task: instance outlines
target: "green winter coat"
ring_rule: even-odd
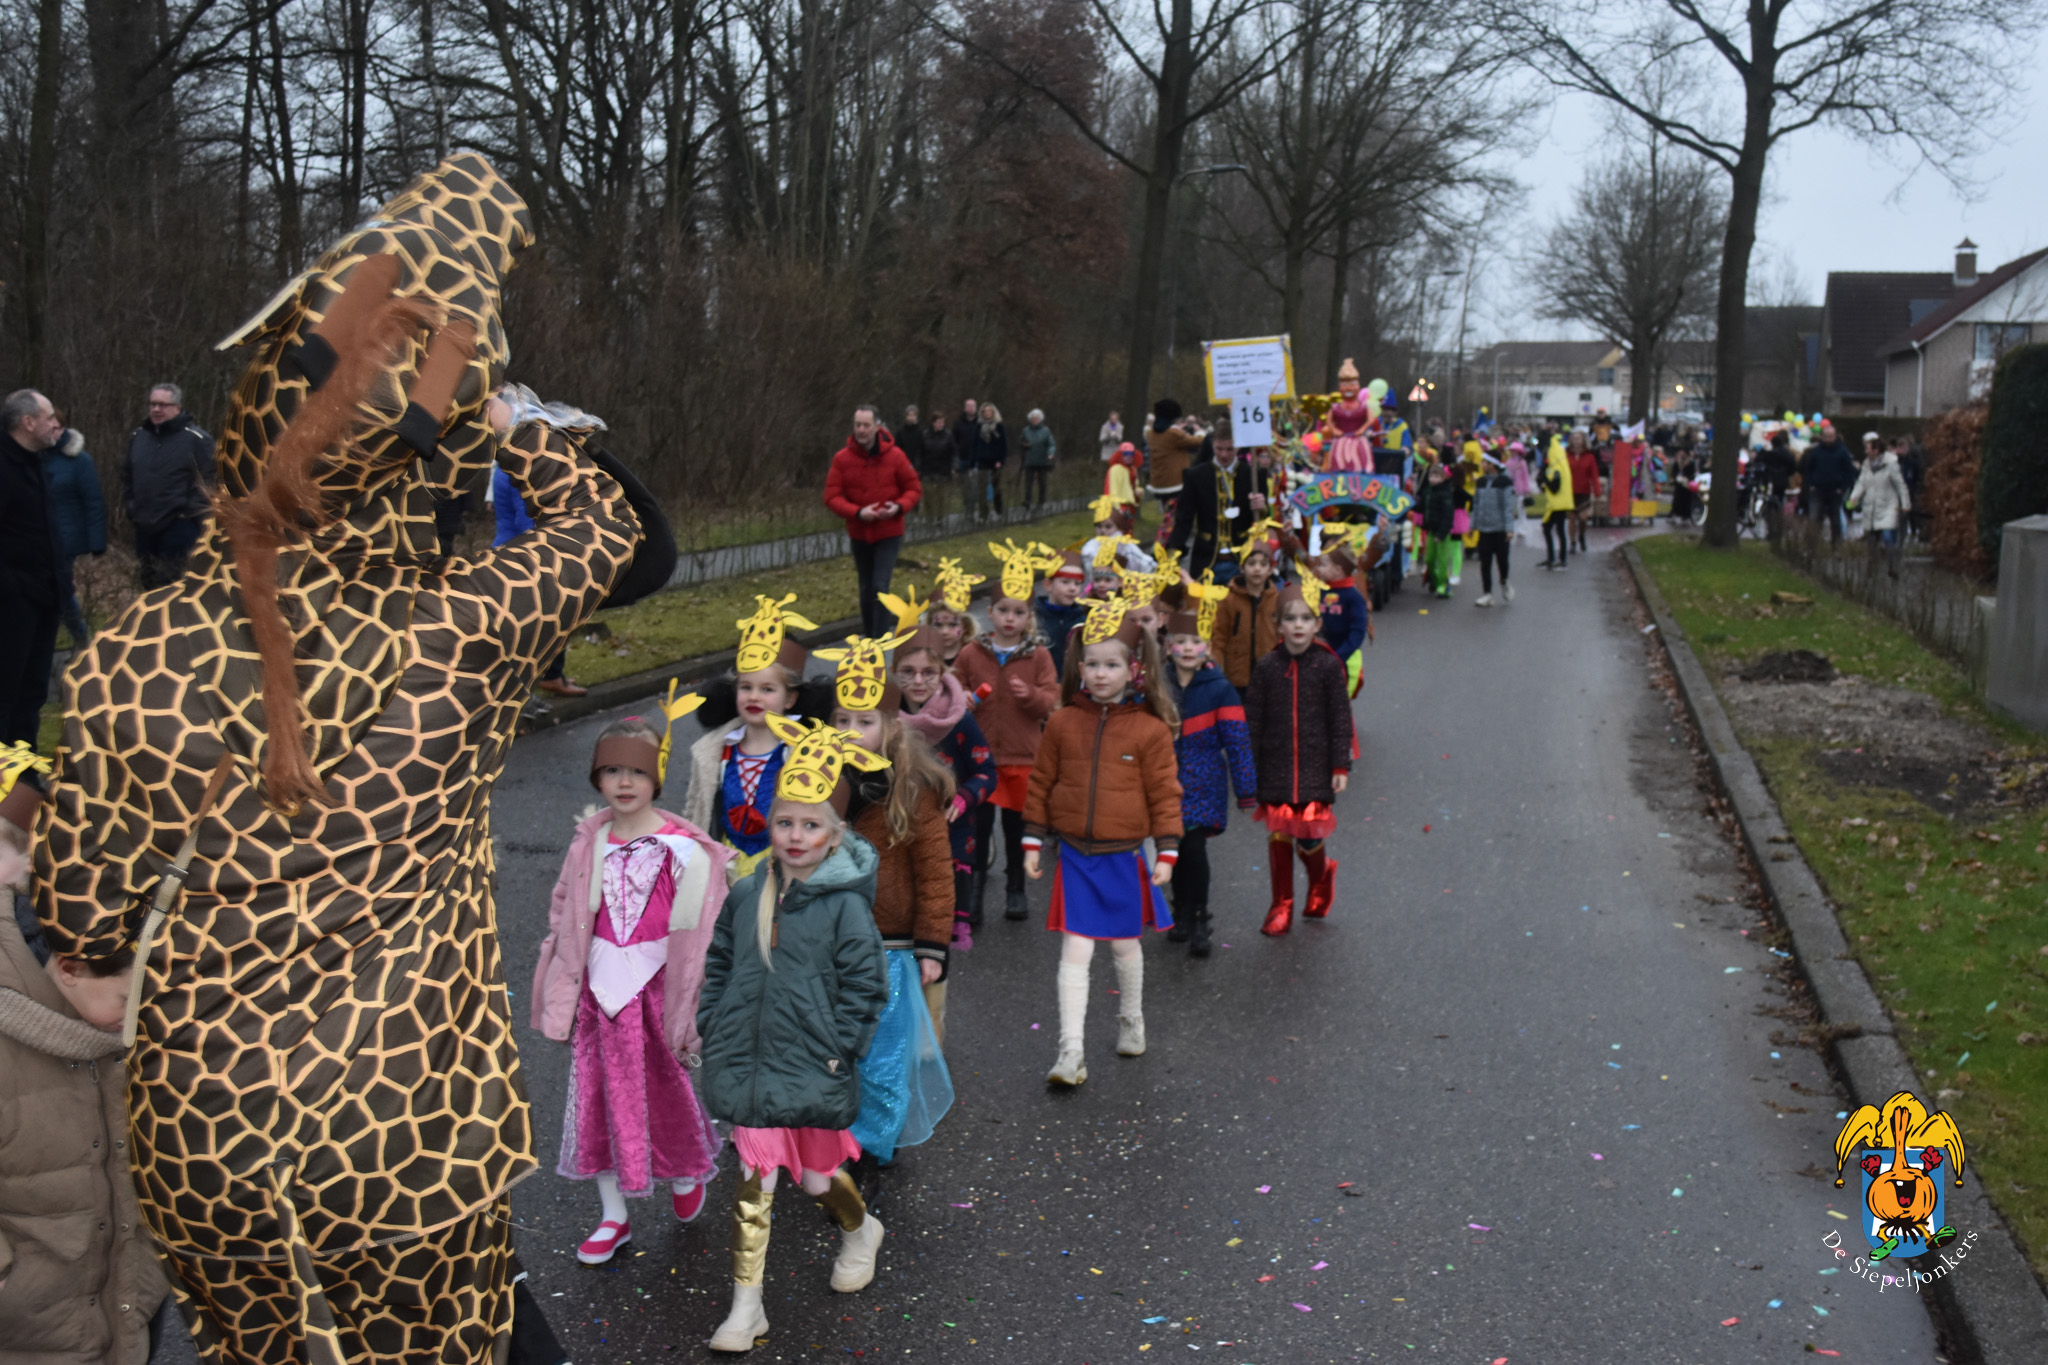
[[[856,1064],[866,1053],[889,995],[883,946],[871,912],[879,858],[870,842],[849,830],[840,846],[806,882],[794,885],[782,897],[773,972],[763,961],[757,946],[756,916],[762,878],[774,874],[772,859],[731,889],[718,920],[706,959],[697,1022],[702,1044],[699,1094],[710,1115],[744,1127],[849,1128],[861,1107]]]

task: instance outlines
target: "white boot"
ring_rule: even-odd
[[[1142,1056],[1146,1050],[1144,1023],[1142,1009],[1143,977],[1143,954],[1135,952],[1115,959],[1120,991],[1118,1055],[1128,1057]]]
[[[711,1350],[732,1353],[746,1353],[753,1349],[757,1338],[767,1334],[769,1327],[762,1304],[762,1286],[735,1284],[731,1312],[707,1344]]]
[[[884,1226],[870,1213],[858,1229],[842,1233],[842,1248],[834,1263],[830,1282],[832,1290],[843,1293],[856,1292],[868,1286],[874,1278],[878,1253],[884,1234]]]
[[[1494,599],[1492,593],[1486,593],[1475,599],[1474,603],[1475,607],[1488,608],[1493,605]]]
[[[1089,980],[1089,965],[1061,961],[1056,974],[1060,1028],[1060,1050],[1056,1063],[1047,1078],[1049,1082],[1070,1086],[1078,1086],[1086,1081],[1087,1071],[1083,1057],[1083,1039]]]
[[[1502,595],[1506,602],[1512,603],[1515,596],[1515,591],[1512,585],[1504,580],[1502,587]]]

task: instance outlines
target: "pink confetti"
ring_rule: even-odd
[[[1326,1261],[1320,1261],[1311,1267],[1311,1271],[1318,1271],[1327,1267],[1329,1263]]]
[[[971,1203],[952,1203],[951,1207],[962,1209],[971,1209],[975,1206]]]
[[[1257,1283],[1270,1283],[1275,1277],[1271,1275],[1266,1275],[1258,1278]]]
[[[1492,1228],[1484,1225],[1480,1225],[1476,1223],[1468,1223],[1468,1228],[1473,1230],[1486,1231],[1491,1231]]]
[[[1037,1023],[1035,1023],[1030,1026],[1030,1028],[1035,1031],[1040,1029],[1041,1025]]]
[[[1270,1193],[1272,1187],[1269,1185],[1263,1185],[1258,1187],[1256,1192],[1262,1194],[1266,1194]]]
[[[1741,1320],[1739,1317],[1732,1317],[1722,1320],[1721,1325],[1725,1327],[1739,1324]]]
[[[1298,1310],[1308,1314],[1314,1310],[1308,1305],[1297,1302],[1291,1305]]]
[[[1591,1158],[1596,1161],[1603,1161],[1605,1157],[1601,1154],[1596,1152],[1590,1154]]]

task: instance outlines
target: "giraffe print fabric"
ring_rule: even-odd
[[[623,489],[590,455],[591,432],[557,428],[529,410],[502,436],[484,418],[506,360],[499,283],[531,236],[525,206],[482,158],[465,154],[423,177],[328,252],[234,339],[257,349],[234,394],[219,448],[224,493],[246,496],[317,380],[308,335],[366,257],[397,257],[399,293],[474,328],[476,341],[428,459],[399,436],[430,337],[402,344],[356,408],[354,430],[313,467],[322,512],[277,552],[278,603],[292,636],[307,753],[324,797],[297,806],[267,791],[264,679],[226,534],[211,525],[181,582],[145,593],[80,654],[64,678],[64,736],[37,840],[37,910],[58,953],[103,958],[135,942],[145,906],[190,828],[208,777],[225,754],[233,773],[200,830],[185,890],[145,967],[137,1044],[129,1058],[132,1147],[144,1219],[185,1282],[184,1298],[225,1360],[318,1359],[319,1349],[287,1349],[287,1335],[331,1310],[351,1360],[481,1360],[510,1323],[505,1192],[536,1165],[495,931],[489,799],[535,676],[627,572],[643,529]],[[437,556],[431,506],[496,461],[531,509],[535,531],[473,560]],[[410,1335],[379,1316],[375,1283],[388,1280],[434,1328]],[[419,1249],[449,1241],[461,1274],[424,1273]],[[277,1306],[296,1258],[319,1282],[298,1281],[299,1311]]]

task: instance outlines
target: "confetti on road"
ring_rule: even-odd
[[[1592,1160],[1599,1161],[1604,1161],[1604,1156],[1601,1154],[1596,1152],[1590,1154]]]
[[[1830,1209],[1826,1211],[1830,1217],[1843,1221],[1849,1221],[1848,1216],[1836,1210]]]
[[[1724,974],[1733,974],[1742,972],[1742,968],[1738,966],[1729,966],[1724,969]]]
[[[1484,1232],[1493,1230],[1488,1226],[1475,1223],[1468,1223],[1468,1229],[1477,1230]]]
[[[1813,1310],[1819,1315],[1825,1317],[1830,1315],[1829,1310],[1817,1305],[1813,1305]]]
[[[1257,1278],[1256,1283],[1268,1283],[1273,1281],[1275,1277],[1271,1275],[1265,1275]]]
[[[1301,1312],[1308,1313],[1314,1311],[1310,1306],[1302,1303],[1296,1302],[1292,1306]]]
[[[1739,1317],[1731,1317],[1721,1321],[1721,1325],[1725,1327],[1737,1325],[1742,1321]]]
[[[952,1203],[951,1207],[962,1209],[971,1209],[975,1206],[971,1203]]]
[[[1226,1247],[1235,1247],[1241,1245],[1243,1240],[1241,1237],[1234,1237],[1226,1242]]]
[[[1311,1271],[1326,1269],[1329,1263],[1326,1261],[1320,1261],[1310,1267]]]
[[[1619,1070],[1623,1069],[1621,1064],[1611,1061],[1606,1062],[1606,1064],[1609,1068]]]
[[[1777,1309],[1783,1307],[1783,1299],[1773,1299],[1768,1302],[1767,1307],[1773,1309]]]
[[[1153,1316],[1142,1320],[1146,1324],[1157,1324],[1167,1321],[1166,1316]]]
[[[1263,1185],[1257,1188],[1256,1192],[1263,1195],[1271,1192],[1271,1185]]]
[[[1684,1192],[1682,1188],[1675,1187],[1672,1191],[1672,1198],[1683,1197]]]

